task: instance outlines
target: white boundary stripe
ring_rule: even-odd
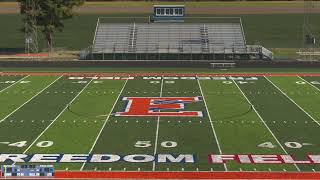
[[[298,75],[299,78],[313,87],[317,90],[320,91],[320,89],[308,81],[303,78],[299,76]]]
[[[6,90],[18,83],[25,79],[29,77],[30,75],[23,77],[14,83],[5,88],[0,91],[0,93],[1,93]]]
[[[279,145],[284,152],[288,155],[289,155],[287,151],[285,149],[281,144],[280,142],[268,126],[265,122],[264,120],[255,108],[254,106],[247,97],[237,83],[233,80],[232,80],[239,90],[243,96],[252,107],[252,108],[255,112],[259,118],[263,123],[265,126],[269,131],[273,137]],[[299,172],[300,172],[300,168],[295,164],[294,165]]]
[[[26,104],[29,102],[41,93],[48,88],[58,80],[63,76],[61,76],[59,77],[52,82],[47,86],[40,91],[28,100],[13,111],[1,120],[0,119],[0,123],[4,121],[10,116],[21,108]]]
[[[110,111],[107,117],[104,122],[104,123],[99,132],[88,154],[92,154],[91,153],[93,150],[97,142],[100,137],[102,132],[105,127],[107,122],[108,122],[111,115],[121,95],[123,91],[126,86],[127,83],[129,79],[127,79],[124,84],[118,96],[113,105],[113,106]],[[80,169],[81,172],[85,166],[86,163],[83,163]]]
[[[155,142],[154,147],[155,145],[154,150],[154,155],[158,154],[157,153],[158,139],[159,130],[160,122],[160,116],[158,116],[157,123],[156,133]],[[160,93],[160,97],[162,97],[163,91],[163,81],[164,81],[162,77],[161,86]],[[151,170],[155,171],[156,164],[154,160],[153,162],[153,169]]]
[[[270,80],[266,77],[264,76],[271,84],[275,87],[284,95],[293,103],[301,110],[309,117],[319,126],[320,126],[320,123],[307,112],[299,105],[285,93],[277,86]]]
[[[208,117],[209,117],[211,128],[214,135],[214,137],[216,141],[218,148],[220,154],[222,154],[222,151],[217,137],[213,124],[208,108],[206,102],[205,97],[203,93],[201,85],[199,79],[197,79],[198,85],[200,89],[201,95],[203,97],[203,101],[205,105]],[[224,166],[225,171],[229,171],[228,170],[226,163],[223,164]]]
[[[51,126],[63,113],[68,107],[69,105],[73,103],[76,99],[88,86],[93,80],[93,77],[82,89],[67,105],[66,106],[55,118],[42,132],[29,146],[23,153],[24,154],[37,142],[35,141],[39,141],[38,140]]]

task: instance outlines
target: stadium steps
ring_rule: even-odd
[[[128,46],[128,52],[132,53],[135,52],[136,52],[136,48],[137,36],[138,32],[137,28],[138,29],[136,25],[134,23],[132,27],[130,27],[129,41]]]
[[[203,53],[208,53],[210,52],[209,41],[208,33],[208,29],[204,24],[203,27],[200,27],[201,39],[201,48]]]

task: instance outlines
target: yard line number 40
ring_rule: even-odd
[[[289,148],[294,149],[299,149],[303,147],[304,146],[309,145],[313,145],[310,143],[306,143],[290,142],[285,142],[284,145]],[[271,149],[274,148],[278,147],[271,142],[265,142],[258,145],[258,147],[264,148],[269,148]]]
[[[18,141],[20,142],[9,143],[9,142],[5,144],[8,144],[8,146],[13,147],[23,147],[27,146],[27,141]],[[37,143],[36,146],[42,148],[44,148],[49,147],[53,145],[53,141],[41,141]]]

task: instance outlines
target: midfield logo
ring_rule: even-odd
[[[121,100],[127,101],[127,105],[124,112],[117,112],[113,115],[118,116],[135,117],[139,116],[140,117],[159,117],[157,116],[166,117],[203,117],[203,113],[200,111],[179,111],[185,109],[186,104],[194,103],[202,101],[202,97],[125,97]]]

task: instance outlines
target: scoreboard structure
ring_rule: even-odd
[[[152,21],[155,22],[184,22],[185,12],[185,6],[183,5],[154,5],[153,8],[153,14]]]
[[[52,165],[2,165],[1,168],[1,174],[0,178],[3,177],[3,178],[8,177],[35,177],[33,178],[40,177],[54,177],[54,166]]]

